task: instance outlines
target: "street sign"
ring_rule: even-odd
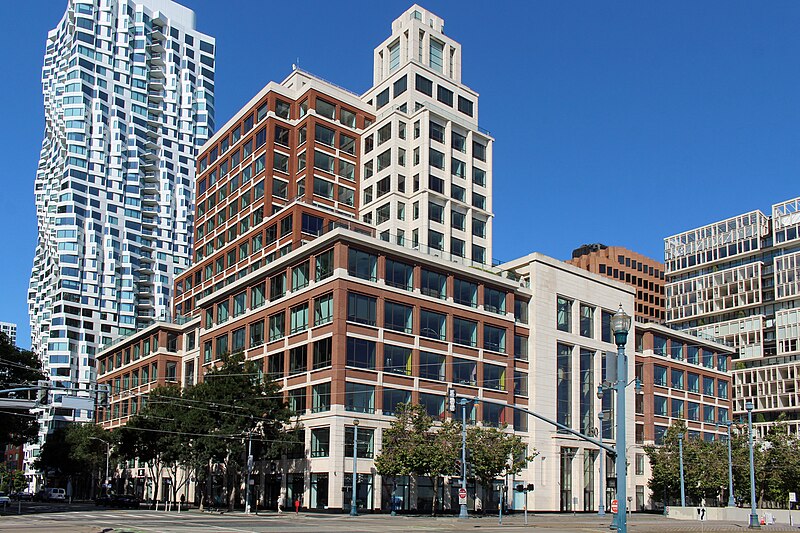
[[[613,513],[617,513],[618,511],[618,501],[617,499],[613,499],[611,503],[611,512]]]
[[[458,493],[459,499],[459,505],[466,505],[467,503],[467,490],[464,488],[460,488]]]
[[[796,492],[789,492],[789,502],[792,503],[797,503],[797,497]]]

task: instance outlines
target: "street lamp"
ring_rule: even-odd
[[[358,436],[358,432],[359,420],[354,418],[353,422],[354,430],[353,453],[353,471],[352,486],[351,505],[350,516],[358,516],[356,500],[357,482],[357,458]]]
[[[678,435],[679,445],[679,455],[680,477],[681,507],[685,507],[685,493],[684,476],[683,453],[683,440],[684,436],[682,432]]]
[[[611,326],[618,349],[617,358],[617,381],[616,385],[617,391],[616,452],[617,496],[618,503],[617,528],[617,533],[627,533],[627,499],[626,490],[627,486],[626,455],[626,434],[625,429],[626,419],[625,410],[626,404],[625,391],[627,384],[627,369],[625,347],[632,320],[630,316],[625,313],[621,304],[618,310],[611,318]]]
[[[750,400],[744,404],[748,414],[749,453],[750,467],[751,511],[749,519],[749,528],[754,529],[760,529],[760,526],[756,509],[755,490],[754,461],[752,422],[752,416],[753,404]]]
[[[604,488],[605,478],[605,464],[606,456],[605,451],[601,448],[598,450],[600,462],[600,491],[598,516],[605,516],[605,498],[606,496]],[[600,429],[599,434],[599,438],[602,439],[602,432],[604,416],[604,412],[602,410],[598,413],[599,425]]]
[[[466,474],[467,470],[466,457],[466,407],[469,401],[467,398],[460,398],[460,404],[462,408],[462,488],[465,492],[467,489],[467,478]],[[467,502],[466,502],[460,504],[459,518],[464,519],[468,518],[468,513]]]
[[[731,429],[732,423],[729,419],[726,423],[727,429],[727,445],[729,469],[729,490],[728,507],[735,507],[734,489],[733,482],[732,468],[731,435]]]
[[[99,438],[95,437],[88,437],[92,440],[96,440],[101,442],[105,444],[107,448],[106,467],[105,479],[106,491],[106,495],[108,495],[109,473],[110,453],[111,443]]]

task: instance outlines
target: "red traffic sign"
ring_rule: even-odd
[[[618,511],[618,501],[617,499],[613,499],[611,502],[611,512],[613,513],[617,513]]]
[[[467,496],[467,490],[464,488],[460,488],[459,491],[459,497],[464,498],[468,497]]]

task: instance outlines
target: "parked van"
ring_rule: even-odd
[[[61,488],[49,488],[45,490],[44,499],[48,501],[65,501],[66,497],[65,489]]]

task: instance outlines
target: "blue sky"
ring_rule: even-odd
[[[800,196],[800,2],[776,1],[767,3],[726,1],[627,2],[559,1],[492,2],[436,0],[421,4],[445,19],[445,32],[463,45],[463,82],[480,93],[480,123],[496,137],[494,160],[495,257],[505,261],[536,250],[563,260],[582,243],[599,242],[625,246],[657,259],[663,259],[663,237],[757,208],[768,212],[773,203]],[[216,121],[221,125],[270,80],[282,80],[299,57],[301,67],[358,93],[371,86],[372,49],[390,34],[390,23],[413,2],[396,0],[337,2],[299,0],[287,3],[252,0],[183,0],[197,15],[198,29],[217,38]],[[0,2],[0,19],[7,22],[0,36],[0,46],[7,51],[0,99],[3,103],[0,221],[4,254],[0,266],[0,320],[19,323],[19,345],[29,346],[26,294],[36,237],[33,185],[43,129],[40,77],[46,34],[61,19],[66,0],[43,0],[36,2]]]

